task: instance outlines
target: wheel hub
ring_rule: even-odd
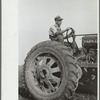
[[[42,69],[39,73],[39,77],[43,79],[45,79],[48,74],[48,70],[46,69]]]

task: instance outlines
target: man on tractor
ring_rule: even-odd
[[[59,17],[61,16],[57,16],[54,18],[55,22],[55,26],[54,24],[51,28],[50,26],[49,33],[49,37],[52,41],[53,40],[60,42],[64,44],[64,39],[67,37],[64,37],[63,33],[68,31],[70,28],[71,27],[66,28],[65,30],[61,30],[61,26],[63,18]]]
[[[61,16],[57,16],[54,18],[55,22],[55,26],[54,24],[51,28],[50,26],[49,33],[49,38],[54,41],[57,41],[65,45],[64,39],[67,39],[67,41],[70,46],[73,50],[73,54],[77,55],[75,54],[79,52],[79,51],[78,47],[75,41],[75,32],[73,28],[69,27],[64,30],[61,30],[61,26],[63,18],[59,17]],[[68,40],[69,37],[72,37],[73,38],[73,42],[71,44]],[[63,35],[63,33],[65,33],[66,31],[66,36]],[[71,30],[71,31],[68,35],[68,31]]]

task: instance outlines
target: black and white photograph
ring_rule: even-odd
[[[98,45],[99,41],[98,24],[98,0],[19,0],[18,3],[18,88],[18,100],[99,100],[98,97],[98,66],[98,52],[99,50]]]

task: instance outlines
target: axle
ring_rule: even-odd
[[[78,34],[73,36],[85,36],[94,35],[98,35],[96,33],[94,34]]]
[[[84,36],[95,35],[99,35],[95,33],[96,34],[76,34],[73,36]]]

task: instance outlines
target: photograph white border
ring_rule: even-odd
[[[1,78],[1,100],[18,100],[18,0],[3,0],[1,1],[2,5],[2,10],[1,8],[2,16],[2,23],[1,21],[2,27],[2,35],[1,35],[2,40],[1,47],[2,45],[1,51],[1,55],[2,53],[1,58],[2,56],[1,63],[2,66],[1,71],[1,75],[2,73]],[[96,22],[98,22],[97,29],[99,34],[99,0],[98,0],[98,4],[97,2],[98,8],[98,13],[97,17],[98,21]],[[97,96],[98,100],[99,100],[99,62],[98,64],[98,98]],[[99,43],[99,35],[98,37],[98,41]],[[98,63],[99,61],[99,55],[98,57]],[[99,48],[99,44],[98,43],[98,48]]]

